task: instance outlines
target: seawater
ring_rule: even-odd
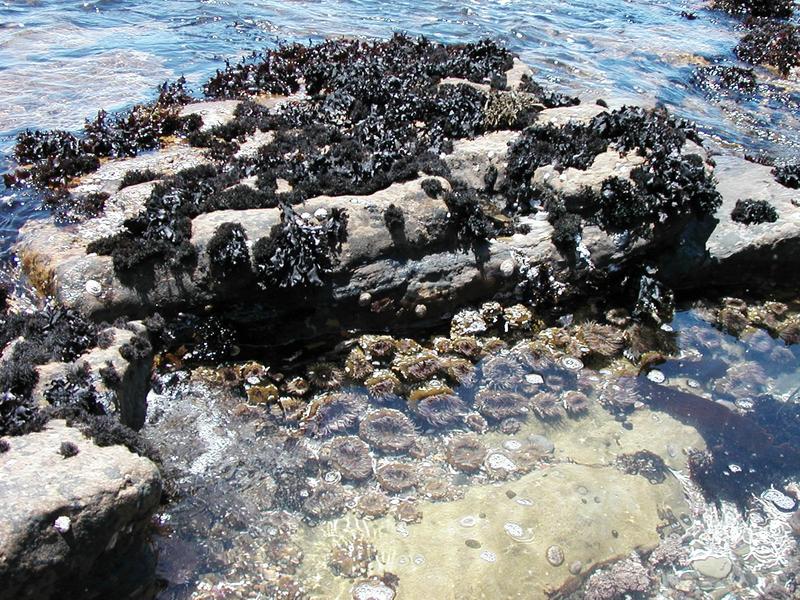
[[[15,135],[26,128],[78,130],[100,108],[114,111],[153,98],[156,84],[184,75],[199,93],[202,84],[226,59],[235,60],[253,50],[273,46],[280,40],[305,42],[338,36],[387,37],[398,30],[444,42],[472,41],[489,36],[504,43],[535,69],[537,77],[554,89],[588,98],[611,97],[638,104],[662,103],[698,123],[704,133],[726,145],[788,157],[800,150],[800,106],[797,85],[776,79],[759,68],[760,86],[755,96],[737,100],[720,93],[707,94],[691,83],[693,68],[706,64],[739,64],[732,51],[741,34],[739,21],[719,12],[707,10],[703,3],[635,0],[533,2],[518,0],[423,1],[377,2],[366,0],[275,1],[186,0],[94,1],[32,0],[25,2],[7,1],[0,3],[0,170],[9,169]],[[0,189],[0,249],[5,257],[21,223],[40,214],[38,197],[15,190]],[[698,16],[690,21],[680,15],[685,11]]]
[[[774,433],[798,431],[798,347],[751,326],[738,337],[722,332],[717,313],[705,306],[679,311],[673,322],[643,337],[661,337],[665,356],[641,370],[621,353],[605,359],[577,358],[585,341],[574,327],[477,335],[478,351],[470,362],[453,357],[473,343],[453,334],[429,339],[374,342],[362,337],[294,369],[282,363],[242,363],[221,368],[165,369],[160,394],[152,393],[145,435],[161,449],[176,496],[159,516],[161,598],[545,598],[557,589],[565,592],[610,560],[621,560],[638,550],[649,582],[646,598],[757,598],[771,582],[785,583],[796,567],[796,544],[787,513],[772,501],[796,503],[783,493],[780,480],[796,469],[779,461],[765,467],[778,473],[773,491],[767,484],[747,494],[709,498],[690,476],[688,457],[719,443],[718,434],[727,435],[729,475],[752,468],[737,450],[749,443],[722,421],[704,418],[705,407],[723,405]],[[399,411],[414,422],[413,444],[397,452],[381,450],[362,426],[366,418],[386,409]],[[331,447],[348,435],[368,440],[367,477],[356,480],[332,458]],[[440,411],[438,416],[461,412],[445,426],[433,426],[416,403],[425,391],[454,395],[464,406]],[[459,363],[460,386],[441,371],[416,384],[403,375],[410,361],[432,357],[450,367]],[[480,399],[486,390],[516,393],[520,403],[511,417],[493,413]],[[390,372],[405,383],[397,395],[376,394],[375,382]],[[467,452],[454,459],[453,443],[469,435],[481,450],[473,466]],[[325,413],[324,399],[346,393],[357,408]],[[578,391],[585,395],[585,410],[565,411],[568,396]],[[783,407],[777,421],[758,412],[774,399]],[[381,474],[392,465],[411,479],[401,485]],[[670,401],[691,401],[693,415],[669,409]],[[278,397],[265,401],[254,389],[274,385]],[[540,392],[556,400],[556,411],[543,413]],[[313,373],[328,372],[332,387],[326,393]],[[311,384],[310,392],[296,381],[297,375]],[[330,502],[315,502],[320,494],[330,494]]]

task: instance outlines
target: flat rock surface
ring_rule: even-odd
[[[150,461],[132,453],[122,446],[98,447],[77,429],[68,427],[64,421],[54,420],[43,431],[9,439],[10,450],[0,455],[0,503],[3,507],[3,518],[0,522],[0,599],[65,597],[62,590],[76,586],[75,580],[90,577],[100,557],[125,549],[140,532],[159,503],[162,482],[157,467]],[[58,451],[63,442],[69,442],[78,447],[78,455],[65,459]],[[61,533],[53,525],[59,517],[69,518],[69,530]],[[62,580],[69,574],[71,581]]]

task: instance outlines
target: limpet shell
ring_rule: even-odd
[[[651,369],[647,374],[647,378],[651,381],[658,384],[664,383],[666,381],[666,377],[664,373],[657,369]]]
[[[548,547],[546,551],[546,557],[548,561],[551,565],[556,567],[562,565],[565,559],[563,550],[557,545],[553,545]]]
[[[479,555],[481,559],[487,562],[492,563],[496,562],[497,558],[495,553],[487,550],[483,550]]]
[[[576,371],[580,370],[584,367],[584,363],[579,359],[575,357],[568,356],[561,359],[561,363],[563,367],[569,370]]]
[[[90,294],[95,296],[99,296],[102,292],[102,285],[98,281],[89,279],[85,284],[85,290]]]
[[[533,541],[533,534],[530,530],[526,530],[523,526],[515,522],[508,522],[504,524],[504,531],[515,541],[526,543]]]

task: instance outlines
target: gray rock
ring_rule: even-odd
[[[777,183],[771,173],[771,167],[752,163],[736,156],[714,156],[717,187],[724,201],[712,219],[686,229],[680,244],[673,252],[665,253],[662,262],[662,272],[672,287],[682,289],[703,285],[744,285],[768,282],[775,284],[789,283],[800,265],[800,207],[794,203],[800,198],[800,193]],[[746,225],[731,220],[731,213],[738,199],[767,200],[778,212],[778,220],[773,223]]]
[[[709,558],[693,561],[692,565],[696,571],[705,576],[714,579],[723,579],[729,575],[732,569],[732,563],[728,558],[722,557],[709,557]]]
[[[63,421],[53,420],[43,431],[9,439],[11,450],[0,455],[0,503],[4,513],[0,525],[0,600],[75,598],[135,598],[152,596],[155,562],[146,541],[150,518],[160,501],[161,479],[156,465],[121,446],[99,447]],[[71,442],[80,449],[77,455],[65,459],[58,451],[63,442]]]

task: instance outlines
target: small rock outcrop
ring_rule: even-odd
[[[75,598],[141,598],[153,593],[154,559],[146,542],[146,532],[161,495],[161,480],[157,467],[149,460],[136,455],[121,446],[100,447],[61,420],[53,420],[44,431],[7,439],[10,449],[0,455],[0,500],[4,513],[0,526],[0,600]]]

